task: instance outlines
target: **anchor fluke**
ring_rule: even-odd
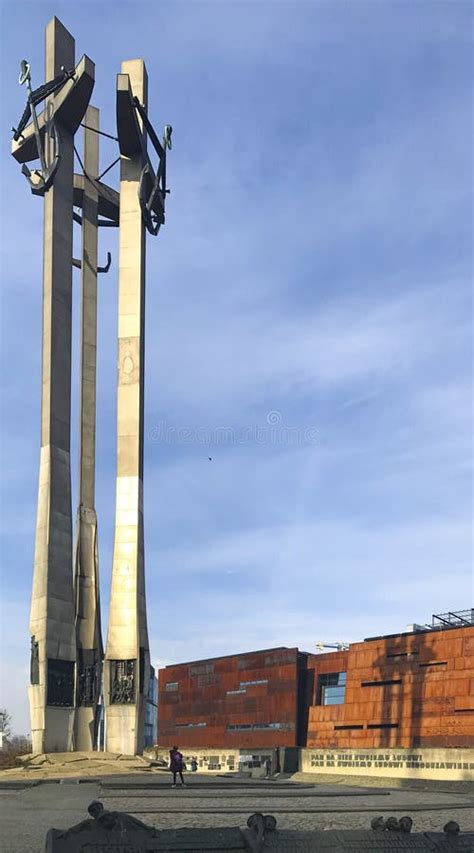
[[[59,131],[52,117],[47,124],[47,134],[52,141],[53,148],[51,162],[47,164],[44,150],[41,148],[40,160],[42,168],[31,172],[24,163],[21,170],[29,182],[31,191],[35,195],[43,196],[46,191],[52,184],[60,159],[61,153],[60,149],[61,141]],[[41,141],[38,137],[38,144],[41,145]],[[34,106],[32,106],[32,111],[34,110]]]
[[[19,85],[23,85],[31,80],[30,66],[26,59],[22,59],[20,65]]]
[[[172,143],[171,138],[173,129],[171,125],[165,125],[164,129],[163,142],[163,147],[172,150]]]

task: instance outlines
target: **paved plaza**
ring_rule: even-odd
[[[105,777],[101,780],[50,780],[27,786],[25,781],[0,785],[0,795],[2,830],[2,852],[7,853],[43,853],[46,833],[50,827],[66,828],[87,818],[87,806],[94,798],[102,801],[106,809],[128,812],[146,823],[159,829],[243,826],[249,815],[256,811],[275,815],[278,829],[368,829],[372,818],[379,815],[400,817],[408,813],[414,820],[413,831],[440,831],[447,820],[456,820],[464,831],[474,831],[474,801],[464,786],[455,790],[448,784],[441,790],[359,787],[343,784],[328,784],[314,781],[309,775],[305,781],[283,780],[254,780],[187,774],[185,788],[171,789],[169,775],[162,771],[150,774]]]

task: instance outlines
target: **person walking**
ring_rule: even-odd
[[[194,755],[191,760],[191,768],[192,772],[196,772],[198,768],[198,764],[197,759]]]
[[[173,746],[170,752],[170,766],[169,768],[173,775],[173,783],[171,787],[176,788],[176,777],[178,773],[183,787],[185,785],[183,774],[183,765],[184,767],[183,755],[179,751],[177,746]]]
[[[266,776],[267,778],[271,776],[271,772],[272,764],[271,758],[267,757],[266,761],[264,767],[265,765]]]

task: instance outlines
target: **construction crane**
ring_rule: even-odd
[[[319,641],[315,645],[319,650],[323,650],[325,648],[330,648],[335,649],[338,651],[347,651],[349,648],[349,644],[344,642],[329,643],[330,644]]]

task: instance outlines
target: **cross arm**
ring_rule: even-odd
[[[138,122],[130,81],[129,75],[121,73],[117,75],[116,109],[117,125],[117,133],[119,141],[119,147],[121,155],[132,158],[143,152],[143,135]]]
[[[93,179],[84,177],[85,175],[76,173],[74,176],[74,186],[73,203],[75,207],[82,208],[83,195],[84,191],[84,182],[89,179],[94,185],[98,193],[98,214],[118,223],[119,219],[119,210],[120,202],[119,193],[107,185]]]

